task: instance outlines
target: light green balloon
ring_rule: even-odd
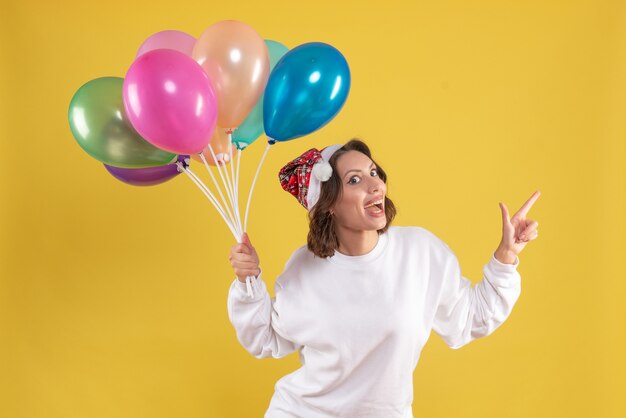
[[[239,127],[233,131],[232,140],[239,150],[243,150],[264,133],[263,116],[263,104],[264,94]],[[270,62],[270,72],[275,67],[278,62],[289,50],[286,46],[276,41],[270,40],[265,40],[268,50]]]
[[[68,113],[70,128],[78,144],[91,156],[97,160],[112,166],[128,168],[138,168],[164,165],[175,161],[177,156],[154,146],[141,137],[132,126],[125,113],[122,92],[124,78],[114,77],[102,77],[90,81],[79,88],[71,100]]]

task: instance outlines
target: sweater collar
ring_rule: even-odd
[[[384,251],[387,245],[388,239],[388,231],[378,236],[378,241],[373,249],[369,252],[365,254],[357,256],[351,256],[343,254],[336,250],[333,256],[327,258],[329,261],[336,264],[349,265],[357,265],[365,262],[369,262],[374,260],[380,256]]]

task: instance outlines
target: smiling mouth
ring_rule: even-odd
[[[367,209],[371,207],[375,207],[382,211],[384,207],[384,201],[383,199],[379,199],[379,200],[373,202],[365,206],[364,209]]]

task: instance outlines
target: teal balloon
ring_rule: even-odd
[[[351,80],[349,66],[343,55],[331,45],[319,42],[314,42],[301,45],[291,50],[283,56],[271,73],[264,94],[264,129],[270,144],[280,141],[286,141],[306,135],[323,127],[341,110],[348,96]]]
[[[262,96],[242,124],[233,131],[232,138],[233,142],[239,150],[243,150],[264,133],[263,118],[263,96]],[[286,46],[276,41],[270,40],[265,40],[269,55],[270,63],[270,72],[275,67],[278,62],[289,50]]]

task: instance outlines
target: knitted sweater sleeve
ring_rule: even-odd
[[[276,280],[275,289],[275,297],[271,298],[262,277],[262,271],[259,277],[251,279],[253,297],[249,297],[246,290],[246,284],[236,278],[230,287],[227,304],[229,318],[235,329],[238,340],[247,351],[257,358],[281,358],[301,348],[287,337],[282,330],[280,324],[280,315],[276,301],[281,298],[281,284]]]
[[[521,277],[517,270],[519,263],[518,256],[513,264],[505,264],[498,261],[493,253],[489,261],[483,268],[484,275],[481,281],[475,285],[467,278],[462,275],[458,260],[452,251],[444,244],[444,253],[440,292],[433,324],[433,330],[440,335],[449,347],[457,349],[480,337],[484,337],[490,334],[508,318],[521,292]]]

